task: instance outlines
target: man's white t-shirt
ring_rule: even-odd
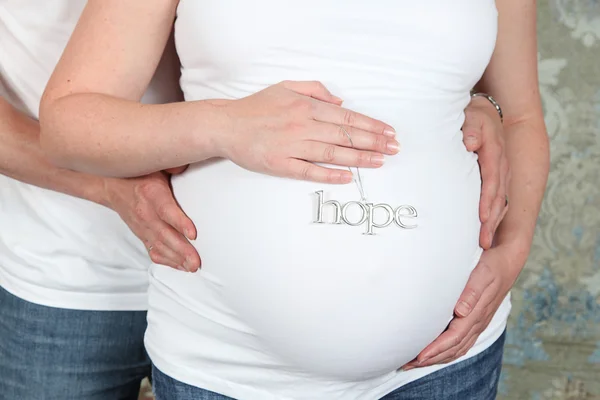
[[[147,306],[148,268],[150,261],[144,246],[114,211],[91,202],[17,181],[0,175],[0,287],[25,300],[47,306],[75,309],[96,310],[145,310]],[[0,94],[12,104],[33,118],[37,118],[40,100],[48,80],[63,51],[85,5],[86,0],[0,0]],[[167,52],[143,101],[147,103],[163,103],[178,100],[178,68],[172,53]]]

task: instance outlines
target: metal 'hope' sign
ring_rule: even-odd
[[[352,226],[358,226],[365,225],[365,235],[375,235],[374,228],[386,228],[394,223],[399,227],[405,229],[412,229],[417,227],[417,224],[409,224],[409,221],[414,220],[418,217],[417,209],[410,205],[402,205],[394,208],[388,204],[382,203],[369,203],[365,201],[352,201],[342,204],[335,200],[324,201],[323,196],[323,190],[315,192],[317,200],[316,214],[314,223],[345,224]],[[333,218],[328,221],[324,221],[323,209],[327,206],[333,208]],[[375,222],[375,214],[378,209],[386,213],[386,219],[382,222]],[[349,211],[351,207],[358,207],[358,215],[349,216]]]

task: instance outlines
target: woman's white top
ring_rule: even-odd
[[[440,366],[404,372],[398,370],[443,332],[452,317],[454,307],[482,251],[478,244],[480,225],[478,214],[481,180],[476,156],[464,148],[461,130],[470,90],[483,74],[493,52],[497,30],[497,11],[493,0],[387,0],[361,1],[305,0],[301,1],[181,0],[176,21],[176,45],[182,64],[181,85],[187,100],[244,97],[284,80],[318,80],[345,101],[344,106],[393,125],[403,149],[380,169],[360,169],[366,201],[362,202],[357,184],[327,185],[278,178],[250,172],[225,159],[196,165],[172,182],[176,198],[198,228],[197,248],[203,260],[202,272],[190,274],[155,265],[151,270],[149,326],[145,342],[156,367],[178,380],[241,400],[299,399],[308,400],[374,400],[410,381],[437,370]],[[473,356],[493,343],[503,332],[510,307],[508,298],[467,357]]]
[[[0,287],[25,300],[47,306],[75,309],[98,310],[142,310],[147,309],[148,267],[151,262],[143,245],[115,212],[95,203],[31,185],[0,175]],[[0,95],[31,117],[37,119],[40,100],[46,85],[86,4],[86,0],[0,0]],[[143,101],[151,104],[178,100],[177,69],[167,53]]]

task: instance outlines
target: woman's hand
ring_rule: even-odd
[[[444,333],[422,351],[415,360],[407,364],[402,369],[406,371],[414,368],[448,363],[465,355],[472,347],[481,333],[486,329],[499,307],[512,287],[517,277],[510,271],[521,271],[522,265],[510,269],[511,259],[511,250],[506,247],[496,247],[489,250],[484,251],[478,264],[471,274],[466,287],[460,297],[455,308],[455,316]]]
[[[313,163],[324,163],[342,166],[376,168],[384,164],[384,154],[393,155],[399,151],[399,144],[394,138],[395,132],[392,127],[382,122],[340,107],[342,100],[334,96],[320,82],[301,82],[285,81],[242,99],[230,102],[228,113],[232,123],[230,133],[216,139],[216,153],[249,170],[270,175],[334,184],[350,183],[353,175],[348,170],[318,166]]]
[[[140,178],[118,179],[107,178],[105,182],[106,206],[116,211],[133,232],[145,245],[153,262],[194,273],[200,266],[200,258],[196,250],[188,241],[196,238],[196,230],[192,221],[187,217],[174,198],[170,185],[170,174],[162,172],[158,172]],[[175,174],[183,171],[185,167],[170,170]]]
[[[467,150],[477,153],[481,172],[482,184],[479,213],[482,224],[480,232],[480,246],[485,249],[489,249],[492,244],[494,233],[508,210],[506,202],[506,197],[510,179],[510,169],[505,152],[504,129],[496,108],[486,99],[482,97],[473,97],[465,112],[465,121],[463,125],[463,139]]]

